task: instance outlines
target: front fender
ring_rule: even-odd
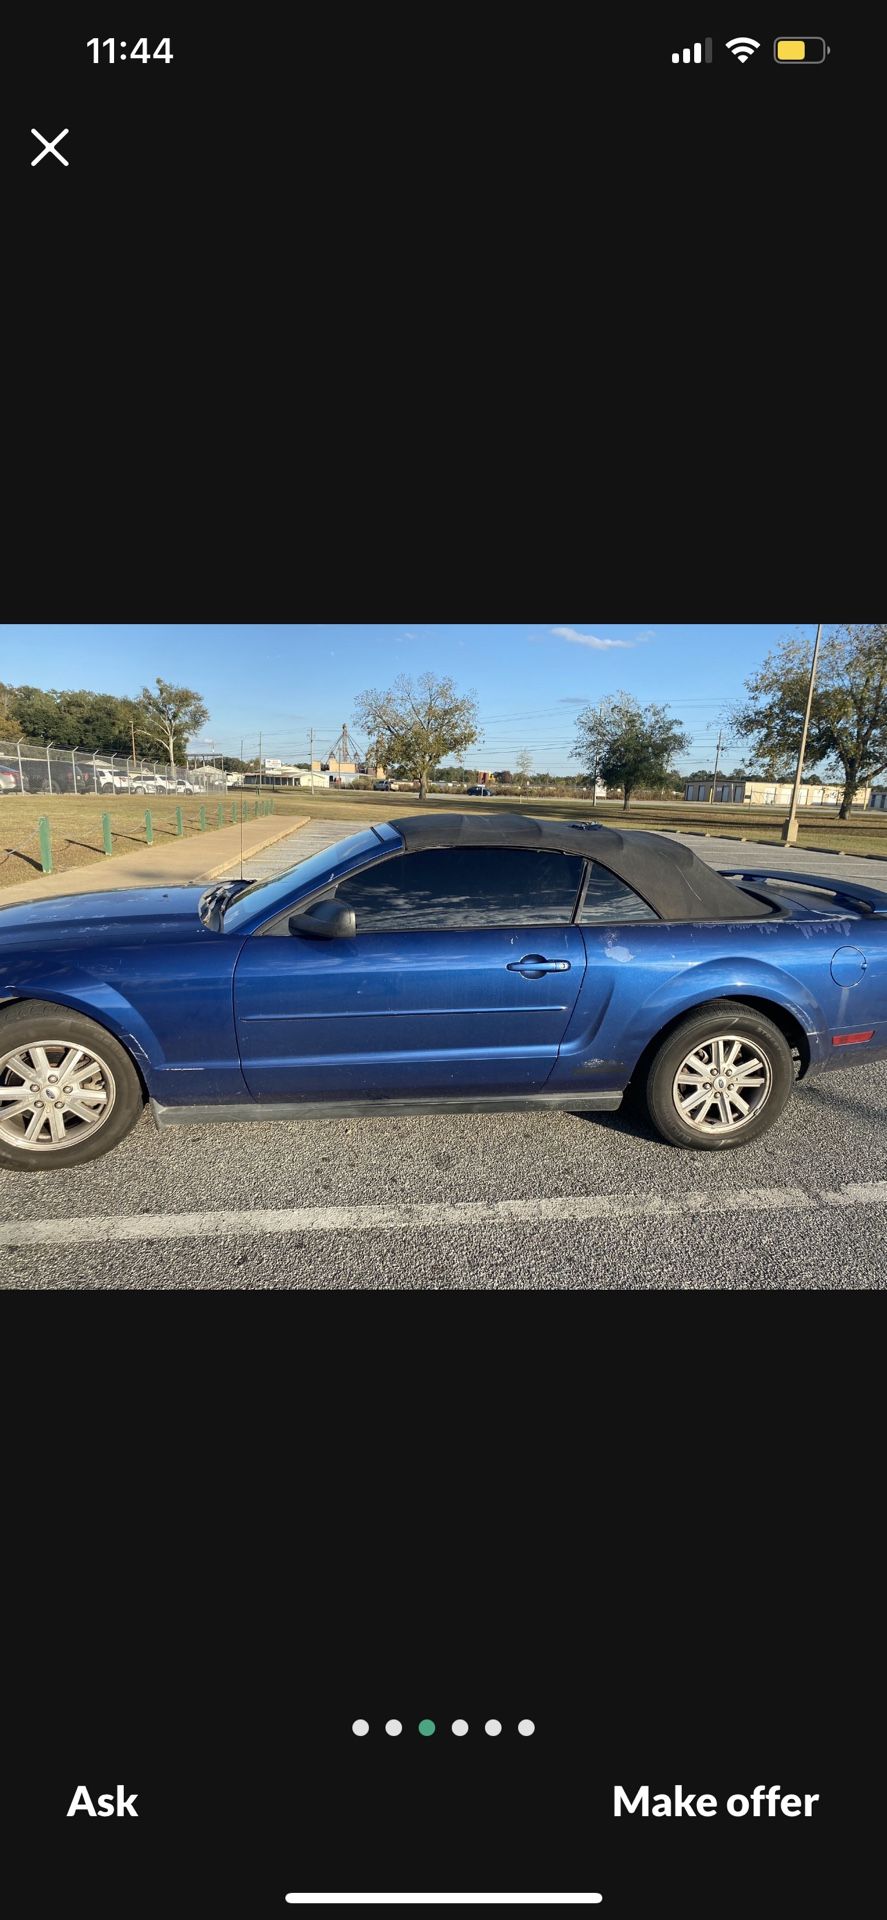
[[[3,983],[0,1000],[7,1004],[32,1000],[49,1002],[93,1020],[104,1027],[135,1055],[144,1068],[163,1065],[156,1038],[145,1020],[121,993],[87,974],[78,974],[66,962],[63,979],[51,964],[36,974],[29,974],[27,981]]]

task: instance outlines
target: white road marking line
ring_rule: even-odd
[[[818,1206],[887,1206],[887,1181],[809,1193],[793,1186],[721,1191],[700,1188],[670,1199],[655,1193],[633,1196],[611,1194],[486,1202],[311,1207],[292,1209],[251,1209],[10,1221],[0,1222],[0,1245],[79,1245],[97,1242],[149,1241],[237,1235],[247,1237],[279,1234],[479,1227],[512,1223],[532,1225],[556,1222],[654,1217],[666,1219],[688,1214],[712,1212],[810,1210]]]

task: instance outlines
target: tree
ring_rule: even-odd
[[[193,690],[172,685],[158,676],[155,682],[157,693],[144,686],[139,699],[140,719],[136,721],[136,731],[148,739],[161,743],[171,766],[185,759],[188,737],[204,726],[210,713],[199,695]]]
[[[409,676],[401,674],[385,693],[369,688],[356,697],[355,723],[372,738],[384,741],[386,765],[397,767],[405,777],[419,780],[420,797],[425,798],[429,780],[440,759],[449,753],[460,753],[478,738],[478,719],[474,696],[458,696],[453,680],[425,670],[415,682]]]
[[[813,765],[826,761],[843,774],[843,795],[838,817],[847,819],[858,784],[887,770],[887,625],[842,625],[823,636],[811,709],[807,755]],[[732,729],[753,742],[767,777],[790,778],[795,771],[809,682],[811,651],[808,641],[787,639],[767,657],[758,671],[745,682],[749,699],[735,708],[731,716]]]
[[[27,685],[11,689],[20,733],[31,740],[45,742],[51,739],[59,740],[58,719],[58,694]]]
[[[16,689],[10,685],[0,682],[0,735],[9,736],[14,739],[18,738],[21,732],[18,720],[15,701]]]
[[[653,703],[643,708],[633,696],[621,692],[601,699],[597,707],[584,708],[576,717],[577,739],[571,755],[594,769],[594,778],[601,776],[608,785],[622,788],[624,810],[628,811],[631,795],[639,786],[661,787],[667,779],[669,762],[674,755],[687,749],[691,740],[664,706]]]
[[[533,756],[531,750],[525,749],[518,752],[516,764],[517,774],[522,793],[526,792],[529,779],[532,772]]]
[[[714,776],[713,769],[698,769],[684,776],[686,782],[703,782],[713,780]]]

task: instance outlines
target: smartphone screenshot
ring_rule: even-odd
[[[833,19],[705,20],[379,7],[96,14],[75,6],[5,22],[0,79],[6,334],[0,648],[0,1282],[5,1510],[4,1894],[16,1915],[327,1920],[655,1920],[865,1913],[878,1875],[880,1343],[887,1195],[881,1139],[887,1057],[887,638],[880,573],[878,215],[882,30]]]

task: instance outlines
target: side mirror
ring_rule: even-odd
[[[354,909],[341,904],[334,898],[317,901],[302,912],[292,914],[288,922],[290,934],[324,939],[351,938],[356,936],[356,923]]]

